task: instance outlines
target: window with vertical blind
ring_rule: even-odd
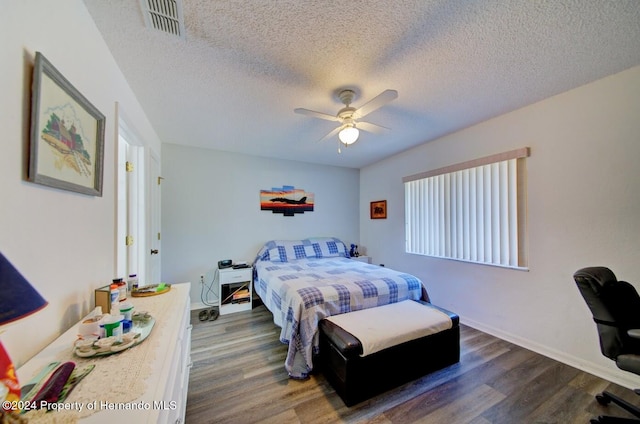
[[[526,201],[525,158],[530,155],[529,147],[519,149],[502,153],[410,176],[404,177],[405,199],[406,252],[423,255],[514,268],[527,268],[526,235]]]

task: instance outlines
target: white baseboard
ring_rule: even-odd
[[[211,308],[215,306],[216,307],[218,306],[217,303],[214,305],[213,306],[204,304],[203,302],[192,302],[190,305],[190,310],[195,310]]]
[[[540,354],[596,376],[630,389],[635,389],[640,387],[640,377],[636,376],[631,373],[627,373],[621,370],[607,368],[597,364],[592,363],[549,347],[515,335],[460,316],[460,322],[465,325],[507,341]]]

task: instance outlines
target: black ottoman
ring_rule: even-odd
[[[460,357],[459,330],[459,318],[456,314],[423,301],[416,301],[428,308],[434,308],[448,315],[452,323],[451,328],[401,343],[362,357],[363,347],[357,337],[327,319],[322,320],[319,325],[320,339],[319,361],[322,372],[347,406],[351,406],[376,395],[432,372],[458,362]],[[386,316],[382,313],[377,316],[382,320],[394,320],[394,316]],[[340,315],[346,317],[357,312]]]

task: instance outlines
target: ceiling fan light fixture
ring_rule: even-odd
[[[359,130],[355,126],[355,124],[350,124],[344,128],[339,132],[338,136],[341,142],[347,146],[352,144],[356,142],[359,136]]]
[[[335,115],[331,115],[324,113],[301,108],[294,109],[294,112],[300,114],[331,121],[339,122],[339,126],[335,128],[323,137],[319,141],[334,137],[337,132],[338,137],[338,141],[346,147],[356,142],[359,137],[360,128],[355,128],[358,123],[362,130],[375,133],[389,129],[369,122],[355,121],[378,109],[387,103],[397,98],[398,94],[396,90],[387,89],[357,109],[350,106],[356,96],[356,92],[351,89],[345,89],[340,91],[337,95],[340,100],[345,106]],[[341,147],[339,143],[337,152],[341,153]]]

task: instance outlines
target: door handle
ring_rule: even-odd
[[[153,255],[154,254],[158,254],[159,252],[159,250],[157,249],[151,249],[151,252],[149,252]]]

